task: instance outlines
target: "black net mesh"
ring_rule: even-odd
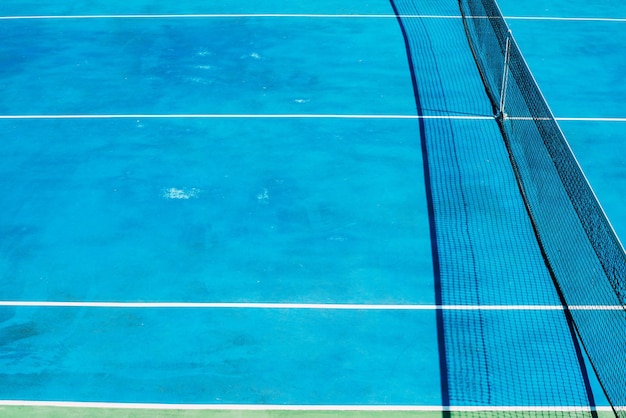
[[[467,35],[488,94],[495,110],[504,115],[498,119],[520,189],[548,266],[564,300],[569,308],[576,328],[609,401],[617,407],[626,405],[626,257],[623,249],[558,126],[502,16],[494,0],[459,0]],[[619,416],[626,416],[626,411],[616,408],[615,413]]]
[[[586,348],[605,385],[613,385],[612,401],[623,404],[624,376],[624,323],[622,267],[612,267],[616,262],[623,263],[623,253],[514,43],[509,41],[510,59],[505,118],[483,117],[498,112],[509,31],[492,1],[460,2],[465,19],[427,19],[418,16],[459,14],[455,1],[390,0],[405,40],[420,123],[419,127],[429,208],[438,305],[461,307],[438,311],[443,403],[455,407],[486,407],[470,416],[482,417],[597,416],[588,375],[575,326],[586,344]],[[580,213],[595,218],[581,221]],[[510,411],[490,408],[512,406]],[[489,11],[483,3],[494,6]],[[473,48],[468,48],[467,35]]]

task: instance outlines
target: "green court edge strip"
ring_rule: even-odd
[[[5,418],[77,418],[81,417],[106,418],[261,418],[283,418],[287,417],[308,418],[336,417],[345,418],[376,418],[380,417],[399,418],[430,418],[441,417],[444,413],[458,418],[467,417],[480,412],[481,418],[488,417],[496,418],[506,412],[508,417],[514,417],[517,412],[520,417],[531,417],[536,413],[538,417],[549,411],[552,417],[569,417],[594,411],[602,418],[614,416],[609,407],[533,407],[513,406],[491,407],[452,407],[430,406],[373,406],[285,405],[195,405],[94,403],[64,402],[0,401],[0,415]]]

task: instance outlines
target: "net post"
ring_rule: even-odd
[[[505,49],[503,71],[502,81],[501,85],[499,106],[496,116],[497,119],[504,120],[508,117],[505,111],[509,72],[510,52],[512,33],[510,29],[507,34]]]

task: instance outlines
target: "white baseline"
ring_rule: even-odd
[[[55,401],[0,400],[0,406],[87,408],[110,409],[187,410],[273,411],[398,411],[431,412],[569,412],[612,411],[611,407],[606,406],[450,406],[428,405],[283,405],[261,404],[174,404],[140,403],[87,402]],[[624,410],[624,407],[616,407],[617,410]]]

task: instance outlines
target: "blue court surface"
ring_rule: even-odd
[[[538,240],[467,38],[457,0],[293,1],[56,1],[7,0],[0,5],[0,188],[0,412],[8,416],[181,416],[196,417],[361,416],[613,416],[609,403],[580,342]],[[619,236],[626,237],[623,140],[626,124],[621,78],[626,64],[625,54],[614,54],[626,41],[626,6],[583,2],[501,0],[501,9],[566,137]],[[599,321],[624,307],[597,304],[572,309],[596,311]]]

